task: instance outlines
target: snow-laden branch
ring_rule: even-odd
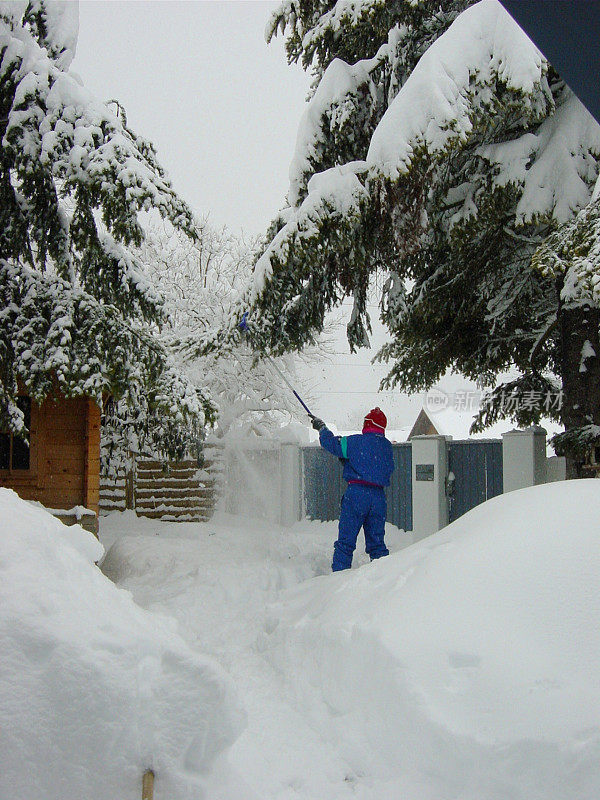
[[[477,213],[477,193],[490,176],[494,188],[514,187],[520,193],[513,225],[518,226],[540,219],[562,222],[590,200],[590,184],[595,180],[600,152],[600,127],[574,95],[565,88],[556,100],[549,89],[547,62],[497,0],[482,0],[459,15],[446,32],[435,41],[419,61],[374,130],[365,160],[333,167],[309,179],[305,200],[299,194],[302,177],[310,166],[317,144],[324,134],[318,124],[324,114],[341,107],[358,85],[368,83],[369,70],[378,59],[347,65],[337,59],[329,65],[304,116],[291,169],[290,207],[282,214],[285,223],[268,244],[255,269],[254,292],[259,295],[271,277],[274,264],[285,264],[299,241],[318,237],[326,223],[360,214],[361,202],[377,195],[382,182],[398,182],[401,195],[405,181],[418,169],[424,174],[451,154],[464,152],[481,165],[481,174],[472,174],[452,218],[452,225]],[[513,123],[514,133],[505,140],[494,143],[494,131],[485,129],[494,115],[501,115],[510,102],[521,114]]]

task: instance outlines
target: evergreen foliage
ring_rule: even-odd
[[[15,403],[20,384],[39,402],[58,389],[67,396],[88,395],[101,406],[107,396],[126,397],[132,408],[142,407],[164,419],[166,449],[179,439],[173,429],[201,424],[212,409],[207,400],[176,368],[158,333],[164,319],[163,300],[147,277],[144,265],[132,249],[145,239],[139,213],[155,209],[185,234],[195,237],[192,213],[176,194],[158,161],[152,144],[135,134],[128,126],[122,108],[95,101],[70,70],[77,37],[77,4],[31,0],[0,5],[0,425],[23,435],[23,418]],[[148,425],[148,416],[140,416],[140,426]]]
[[[532,260],[532,266],[546,278],[560,285],[563,304],[572,307],[587,303],[600,308],[600,272],[598,268],[600,261],[600,200],[595,196],[579,213],[548,236],[536,251]]]
[[[265,346],[280,351],[300,348],[320,331],[325,313],[347,295],[355,296],[354,311],[347,330],[351,348],[365,344],[369,326],[365,300],[370,277],[378,271],[385,276],[380,313],[392,336],[377,356],[392,367],[383,385],[410,391],[427,389],[450,369],[493,389],[477,422],[479,428],[503,412],[498,399],[516,391],[538,391],[564,383],[563,327],[556,322],[563,310],[562,287],[550,269],[531,269],[531,258],[552,231],[567,223],[588,202],[598,173],[600,128],[496,0],[477,2],[384,2],[358,1],[350,3],[283,2],[269,31],[288,31],[288,57],[314,67],[316,87],[301,125],[291,172],[289,203],[272,227],[256,267],[250,298]],[[495,387],[499,374],[516,369],[522,376],[509,387]],[[537,422],[540,408],[520,408],[519,423]],[[598,270],[587,262],[592,277]]]
[[[267,28],[267,41],[279,34],[287,34],[286,47],[289,62],[300,62],[314,74],[314,94],[306,140],[301,143],[292,170],[290,201],[295,206],[305,197],[310,177],[331,167],[365,158],[374,131],[388,107],[425,51],[448,27],[460,12],[476,0],[420,0],[414,3],[403,0],[354,0],[350,2],[322,2],[285,0],[273,14]]]
[[[559,350],[560,362],[558,370],[562,377],[567,401],[563,420],[566,430],[552,439],[557,454],[566,455],[580,462],[589,458],[591,453],[595,453],[595,460],[599,461],[600,435],[600,205],[595,190],[593,200],[572,219],[562,225],[546,239],[533,256],[532,265],[546,278],[554,282],[558,296],[557,322],[560,326]]]

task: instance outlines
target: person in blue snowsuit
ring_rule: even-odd
[[[334,545],[332,571],[350,569],[360,528],[364,528],[366,551],[372,560],[389,555],[384,539],[386,515],[386,499],[384,489],[389,483],[394,467],[391,443],[385,438],[386,416],[378,407],[366,414],[362,433],[338,438],[329,430],[321,419],[314,417],[312,423],[314,429],[319,431],[320,446],[340,459],[344,465],[343,476],[348,485],[341,502],[338,538]]]

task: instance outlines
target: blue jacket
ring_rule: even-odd
[[[383,434],[371,432],[351,435],[346,437],[337,437],[326,427],[320,431],[319,437],[321,446],[326,450],[344,461],[343,479],[347,481],[363,481],[383,487],[389,485],[391,475],[394,469],[392,445]]]

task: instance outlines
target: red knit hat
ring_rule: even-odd
[[[378,406],[369,412],[364,419],[363,428],[363,432],[373,432],[384,433],[387,423],[387,419],[385,415]]]

